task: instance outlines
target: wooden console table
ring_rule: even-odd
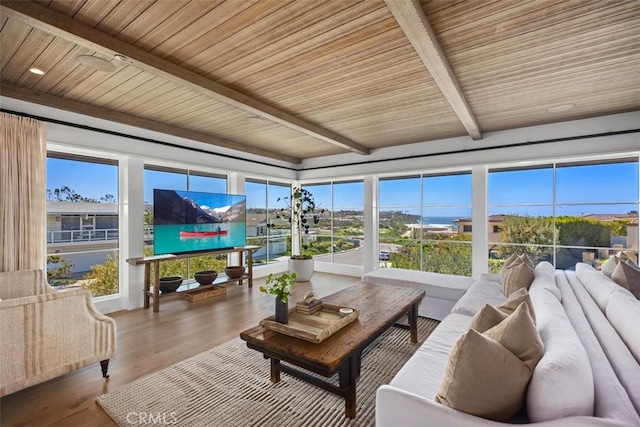
[[[144,265],[144,309],[150,308],[150,299],[153,298],[153,312],[159,312],[159,304],[162,297],[159,290],[159,278],[160,280],[159,266],[160,262],[209,255],[213,255],[229,253],[238,253],[240,259],[238,264],[243,265],[243,255],[246,251],[247,271],[242,277],[235,279],[218,280],[210,285],[198,285],[166,295],[169,296],[196,289],[202,289],[236,281],[240,286],[246,278],[249,287],[251,288],[253,283],[252,258],[252,254],[254,250],[259,249],[259,246],[248,245],[233,248],[193,253],[175,255],[171,254],[144,257],[130,258],[125,261],[134,266]],[[151,289],[151,266],[155,267],[154,268],[153,289]]]

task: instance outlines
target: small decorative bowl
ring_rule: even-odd
[[[225,268],[225,272],[228,278],[233,279],[237,279],[242,277],[245,272],[245,267],[243,266],[228,266]]]
[[[169,277],[161,277],[159,280],[159,288],[162,293],[171,293],[176,291],[180,286],[182,284],[183,278],[178,276],[171,276]]]
[[[340,308],[339,311],[340,317],[345,317],[353,313],[353,309],[349,308]]]
[[[194,279],[201,285],[208,285],[212,283],[217,278],[218,274],[218,272],[213,270],[206,270],[208,271],[204,271],[196,272],[194,275]]]

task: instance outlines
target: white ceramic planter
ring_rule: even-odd
[[[288,267],[290,273],[295,272],[297,276],[296,279],[297,282],[309,281],[314,272],[314,259],[291,259],[290,257]]]

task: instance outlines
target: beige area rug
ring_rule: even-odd
[[[357,381],[357,414],[354,420],[347,419],[344,414],[345,403],[342,398],[283,373],[279,383],[271,383],[269,379],[269,362],[258,352],[247,348],[245,342],[237,338],[101,396],[96,400],[119,426],[145,425],[208,426],[373,426],[375,421],[375,392],[379,386],[389,382],[421,344],[410,344],[409,331],[394,327],[387,331],[363,353],[361,377]],[[423,342],[439,322],[431,319],[419,318],[419,341]],[[337,375],[332,379],[337,383]]]

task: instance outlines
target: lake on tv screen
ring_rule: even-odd
[[[222,223],[200,224],[156,225],[154,228],[154,252],[156,255],[208,250],[212,249],[227,248],[246,245],[246,227],[244,222],[240,223]],[[213,233],[208,236],[207,233]]]

